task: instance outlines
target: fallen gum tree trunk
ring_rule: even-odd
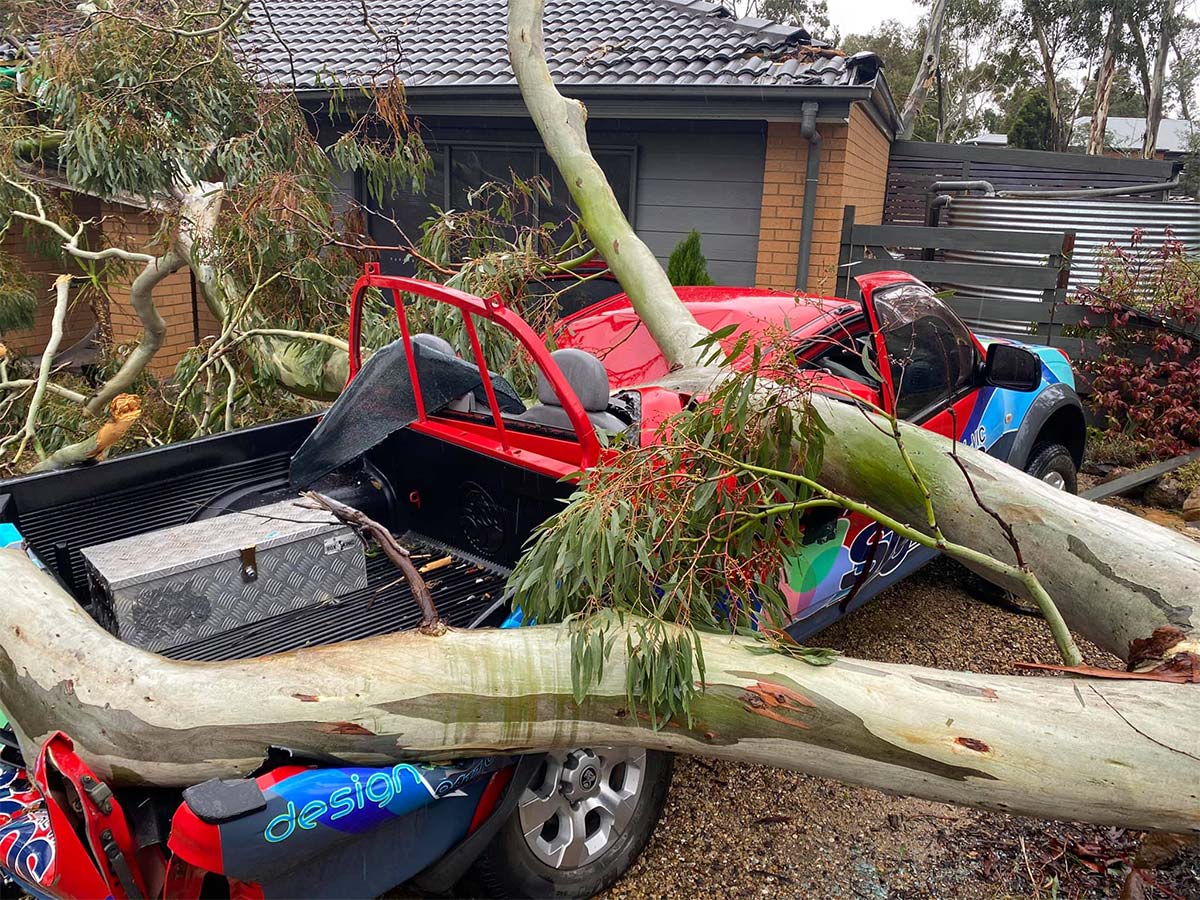
[[[996,515],[1013,530],[1025,564],[1038,578],[1072,630],[1139,668],[1151,668],[1178,653],[1200,654],[1196,624],[1200,611],[1196,590],[1200,582],[1200,542],[1112,507],[1098,504],[1055,489],[996,458],[919,427],[900,422],[901,439],[930,494],[937,519],[946,539],[1009,563],[1019,562]],[[862,500],[891,517],[922,530],[928,516],[924,496],[906,466],[887,421],[841,399],[814,393],[809,399],[829,429],[818,480],[826,488]],[[657,380],[657,384],[689,395],[704,394],[729,373],[721,369],[688,367]],[[994,571],[978,570],[982,576],[1021,594],[1020,584],[1007,584]]]
[[[1012,527],[1026,563],[1075,630],[1122,658],[1153,667],[1158,659],[1139,660],[1131,645],[1139,641],[1142,655],[1169,658],[1177,652],[1197,652],[1193,598],[1200,583],[1200,544],[1123,513],[1056,492],[983,453],[963,448],[958,451],[987,511],[975,501],[961,469],[950,455],[951,440],[903,423],[901,434],[929,488],[945,536],[951,540],[1010,563],[1016,561],[1007,537],[989,510]],[[609,263],[666,360],[677,370],[661,382],[691,393],[703,392],[722,372],[696,368],[706,352],[697,343],[706,334],[675,293],[658,263],[634,234],[588,147],[584,104],[558,93],[545,58],[542,19],[544,0],[508,0],[508,41],[510,60],[530,116],[578,206],[589,237]],[[928,521],[924,498],[899,455],[890,428],[849,404],[818,395],[813,401],[831,431],[818,480],[829,489],[863,500],[896,519],[916,525]]]
[[[850,660],[819,668],[777,654],[753,652],[743,639],[704,638],[708,690],[697,700],[695,723],[651,731],[625,700],[621,640],[600,682],[581,706],[572,699],[569,641],[564,626],[398,635],[222,664],[177,662],[127,646],[100,629],[64,591],[18,552],[0,550],[0,581],[6,585],[6,601],[0,608],[0,699],[28,753],[53,729],[68,732],[90,765],[114,783],[177,785],[246,772],[258,764],[270,743],[333,754],[355,762],[371,763],[601,744],[632,745],[779,766],[899,793],[1031,815],[1200,833],[1200,687],[1191,685],[986,676]]]
[[[1017,559],[992,511],[1011,528],[1020,547],[1024,563],[1037,577],[1073,630],[1118,656],[1139,665],[1155,665],[1157,659],[1139,658],[1130,645],[1150,639],[1158,628],[1178,629],[1177,639],[1151,649],[1151,656],[1200,651],[1196,642],[1197,590],[1200,585],[1200,542],[1122,511],[1061,492],[986,454],[914,426],[902,424],[903,440],[932,496],[939,523],[947,538],[1010,563]],[[819,480],[828,487],[861,498],[901,520],[917,525],[925,521],[925,504],[890,435],[884,433],[859,410],[843,402],[816,395],[812,401],[835,437],[828,440]],[[985,509],[973,497],[964,467]]]

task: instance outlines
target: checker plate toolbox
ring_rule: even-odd
[[[352,531],[323,510],[305,508],[292,499],[254,509],[237,512],[83,548],[94,615],[107,628],[129,644],[156,651],[234,629],[253,622],[324,603],[368,586],[364,548]]]

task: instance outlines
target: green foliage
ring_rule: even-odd
[[[1109,113],[1109,117],[1121,117],[1144,118],[1146,111],[1146,100],[1134,71],[1128,66],[1118,66],[1111,89]],[[1082,115],[1091,115],[1095,105],[1095,82],[1091,81],[1085,86],[1080,101],[1080,110]]]
[[[1142,465],[1156,457],[1153,445],[1150,441],[1140,439],[1120,430],[1111,430],[1093,426],[1088,429],[1088,436],[1086,444],[1088,461],[1092,462],[1127,467],[1134,467]]]
[[[671,284],[676,286],[695,285],[713,285],[713,281],[708,275],[706,259],[701,251],[701,234],[694,228],[686,238],[682,239],[673,250],[668,261],[667,274]]]
[[[1011,7],[1003,0],[959,0],[949,5],[944,23],[940,63],[941,80],[933,85],[916,123],[914,139],[956,142],[973,136],[984,130],[999,131],[1009,112],[1015,110],[1026,92],[1035,82],[1036,47],[1030,49],[1028,31],[1022,28]],[[841,48],[848,52],[875,51],[885,63],[884,75],[901,108],[917,74],[928,24],[927,17],[911,27],[893,19],[884,21],[870,32],[845,36]],[[942,120],[939,128],[939,108]]]
[[[12,256],[0,250],[0,333],[7,331],[31,327],[33,323],[37,300],[34,292],[35,288],[33,280],[20,266]]]
[[[1181,186],[1185,194],[1200,200],[1200,125],[1194,124],[1189,139],[1186,152],[1183,159],[1183,170],[1181,174]]]
[[[1034,93],[1028,95],[1019,108],[1013,119],[1008,131],[1008,145],[1012,148],[1038,150],[1051,150],[1053,136],[1052,132],[1053,126],[1049,103],[1044,94]]]
[[[467,209],[437,210],[422,226],[422,237],[412,256],[419,276],[483,297],[495,296],[520,315],[539,334],[549,334],[559,315],[559,298],[599,273],[575,274],[575,267],[595,256],[578,222],[536,222],[531,214],[535,203],[551,201],[549,182],[540,177],[524,180],[514,174],[509,182],[487,182],[469,193]],[[508,331],[478,320],[477,327],[488,368],[504,374],[520,395],[530,401],[536,399],[536,372],[530,359]],[[405,302],[413,329],[434,333],[448,340],[464,358],[473,358],[473,349],[462,317],[456,308],[413,297]],[[398,336],[393,315],[383,321],[383,330],[372,335],[373,347]]]
[[[752,635],[786,646],[789,612],[779,578],[787,550],[804,542],[804,510],[833,505],[811,488],[823,455],[825,428],[809,404],[804,380],[772,368],[770,383],[752,373],[763,369],[756,352],[751,374],[731,375],[707,396],[663,425],[659,442],[647,447],[618,447],[613,457],[583,474],[565,509],[538,529],[510,579],[514,604],[540,622],[572,621],[576,695],[592,686],[613,643],[622,640],[628,657],[626,692],[647,706],[652,724],[660,725],[672,717],[686,718],[703,678],[703,658],[697,632]],[[827,654],[797,654],[816,665],[829,660]],[[746,350],[744,337],[729,353],[735,357]]]
[[[431,164],[417,130],[410,125],[402,87],[383,70],[371,98],[348,103],[336,86],[324,115],[342,134],[331,147],[322,145],[312,110],[302,108],[293,90],[265,82],[237,45],[249,4],[192,0],[163,4],[118,0],[95,4],[10,0],[1,13],[4,35],[39,35],[39,53],[17,60],[23,77],[0,80],[0,174],[26,185],[43,168],[73,189],[101,198],[132,199],[134,205],[97,207],[76,199],[74,206],[88,216],[85,245],[162,253],[195,224],[184,218],[182,196],[205,194],[220,201],[214,229],[201,232],[187,250],[192,271],[212,274],[201,281],[202,295],[227,334],[263,326],[305,332],[346,333],[346,297],[365,260],[343,236],[366,231],[360,210],[334,211],[332,186],[338,167],[359,171],[373,199],[423,180]],[[191,396],[170,399],[186,436],[224,427],[226,394],[233,393],[235,425],[248,411],[278,409],[277,385],[282,371],[305,393],[322,394],[325,369],[335,351],[323,342],[275,340],[267,349],[255,342],[230,341],[204,363],[200,357],[220,345],[213,334],[180,368],[180,382]],[[14,211],[33,212],[33,199],[0,181],[0,231],[15,221]],[[117,277],[126,283],[140,266],[110,261],[87,270],[96,289]],[[63,204],[38,184],[49,218],[72,231],[79,225],[70,200]],[[63,239],[44,226],[30,226],[29,237],[47,243],[45,250],[61,254]],[[159,232],[147,239],[138,204],[159,212]]]

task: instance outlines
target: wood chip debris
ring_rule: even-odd
[[[422,566],[418,569],[419,573],[423,574],[443,568],[449,565],[453,562],[453,557],[448,555],[428,563]]]

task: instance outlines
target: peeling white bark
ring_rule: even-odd
[[[707,689],[696,705],[696,722],[652,731],[625,705],[623,652],[618,649],[585,703],[573,701],[567,626],[424,634],[413,632],[227,663],[177,662],[124,645],[98,627],[54,582],[17,551],[0,551],[0,577],[11,599],[0,606],[0,698],[27,749],[59,727],[101,776],[116,783],[186,784],[250,771],[270,744],[331,753],[361,764],[600,744],[640,746],[779,766],[904,794],[1031,815],[1200,833],[1200,686],[986,676],[846,659],[818,668],[780,655],[753,653],[743,639],[704,637]]]
[[[508,44],[511,63],[527,107],[543,141],[579,209],[590,240],[627,292],[639,295],[638,313],[669,363],[676,366],[699,363],[701,353],[694,345],[708,334],[683,307],[656,257],[634,231],[622,212],[604,174],[591,153],[586,136],[586,109],[580,101],[563,97],[556,88],[544,56],[542,17],[544,0],[508,0]]]

